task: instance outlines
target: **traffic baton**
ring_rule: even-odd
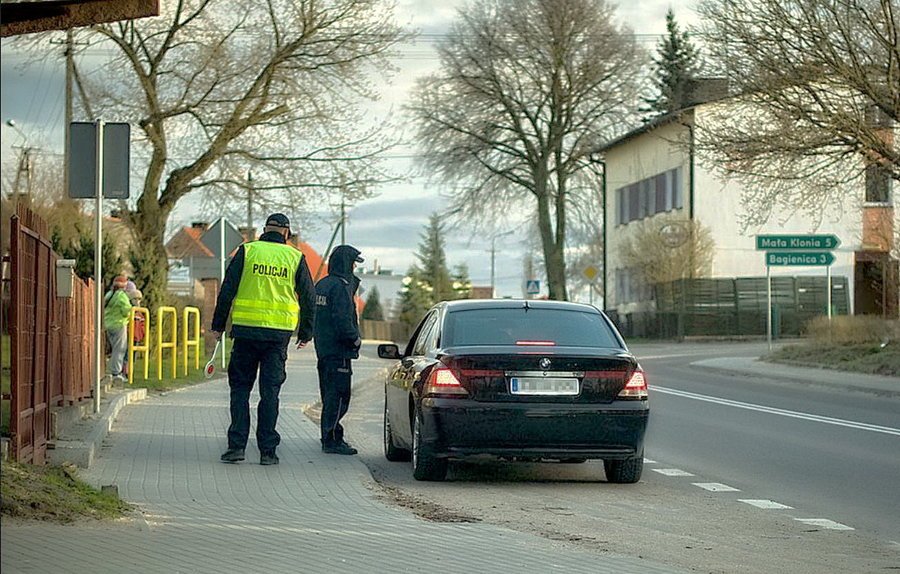
[[[215,359],[220,346],[221,340],[217,340],[212,356],[208,363],[206,364],[204,372],[207,379],[211,378],[215,373]]]

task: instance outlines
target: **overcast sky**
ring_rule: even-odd
[[[11,118],[28,138],[28,145],[39,147],[42,154],[62,154],[63,143],[64,70],[62,60],[49,60],[22,68],[22,57],[3,42],[0,72],[2,84],[2,134],[0,143],[4,179],[14,172],[19,151],[11,146],[23,145],[20,134],[5,124]],[[431,187],[420,177],[407,182],[382,186],[377,196],[352,207],[346,240],[362,250],[369,261],[403,274],[412,263],[419,234],[430,213],[441,210],[445,204],[439,189]],[[399,111],[416,78],[435,69],[439,63],[434,48],[439,35],[446,31],[463,0],[398,0],[397,20],[404,27],[422,32],[419,38],[400,47],[399,72],[383,92],[382,105]],[[690,24],[697,18],[691,10],[694,0],[640,0],[623,2],[617,10],[619,21],[627,23],[648,50],[654,50],[658,35],[665,32],[665,11],[672,5],[681,24]],[[449,264],[467,263],[474,285],[490,285],[490,243],[464,228],[453,230],[446,240]],[[496,281],[499,295],[522,296],[522,271],[526,230],[513,229],[511,233],[497,240]],[[172,226],[186,225],[197,219],[208,219],[197,200],[182,200],[172,217]],[[332,230],[327,223],[318,228],[300,230],[303,237],[321,252],[325,250]],[[391,160],[393,169],[401,173],[412,169],[412,161],[404,158]],[[410,149],[393,151],[392,155],[407,156],[415,151]],[[322,212],[322,219],[334,221],[335,213]],[[99,55],[83,55],[85,59],[103,57]]]

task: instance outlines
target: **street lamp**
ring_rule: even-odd
[[[33,147],[26,145],[28,142],[28,137],[18,126],[14,119],[6,119],[6,124],[17,132],[24,142],[19,146],[22,152],[19,158],[19,163],[16,174],[13,193],[14,202],[18,204],[18,201],[21,173],[26,171],[26,182],[27,196],[30,197],[32,189],[32,163],[31,154]]]

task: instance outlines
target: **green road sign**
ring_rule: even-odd
[[[837,248],[841,243],[838,237],[832,234],[821,234],[817,235],[760,235],[756,236],[756,250],[776,251],[785,250],[831,250]]]
[[[835,260],[835,256],[830,252],[802,251],[796,252],[766,252],[766,266],[829,266],[833,264]]]

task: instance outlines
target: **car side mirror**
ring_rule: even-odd
[[[387,359],[391,359],[398,360],[402,358],[398,346],[394,344],[379,344],[377,350],[379,358]]]

